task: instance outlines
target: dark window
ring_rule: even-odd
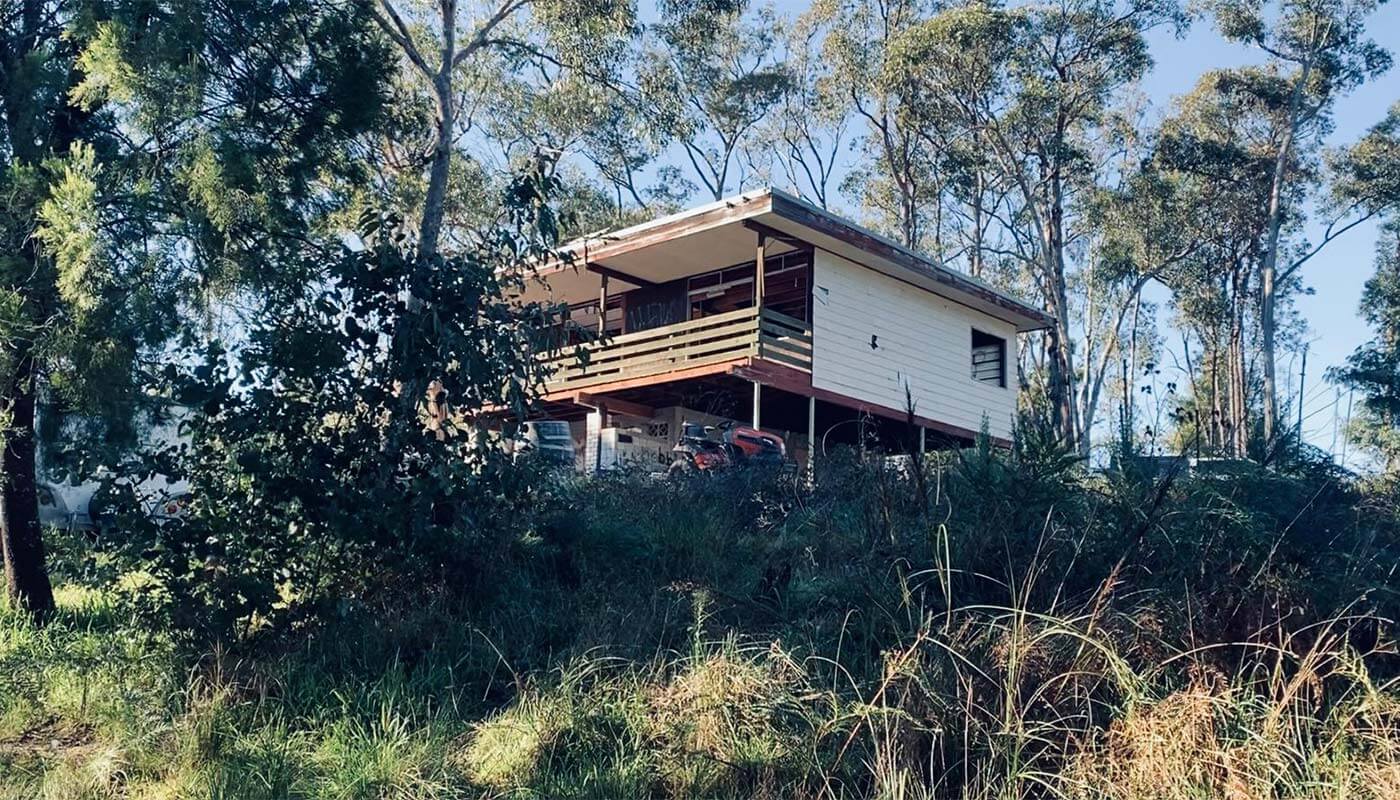
[[[1002,338],[973,329],[971,335],[971,375],[976,380],[1001,386],[1006,387],[1006,341]]]

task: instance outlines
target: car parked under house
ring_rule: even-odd
[[[570,422],[581,468],[593,469],[630,459],[665,464],[682,423],[734,420],[783,435],[800,462],[838,442],[857,443],[873,428],[886,440],[915,436],[920,444],[968,442],[985,423],[992,437],[1004,443],[1011,439],[1016,402],[1017,334],[1049,327],[1053,319],[1038,309],[829,212],[775,189],[747,193],[643,224],[570,243],[571,259],[542,268],[520,298],[566,304],[571,310],[559,333],[562,350],[551,359],[554,372],[546,386],[542,416]],[[588,352],[581,362],[574,347]]]

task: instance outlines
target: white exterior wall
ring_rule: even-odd
[[[992,436],[1010,438],[1016,403],[1017,340],[1014,325],[902,282],[828,252],[817,249],[814,260],[813,303],[813,386],[901,412],[906,408],[905,385],[912,391],[916,415],[973,431],[979,431],[985,416]],[[971,332],[973,327],[1007,340],[1006,388],[971,378]],[[871,335],[876,336],[878,347],[871,349]]]

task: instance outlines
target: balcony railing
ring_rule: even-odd
[[[546,392],[553,393],[582,389],[608,383],[659,376],[747,357],[767,359],[798,370],[810,371],[812,355],[811,328],[803,321],[766,309],[749,308],[615,337],[581,346],[588,356],[582,364],[575,349],[547,360],[554,372],[546,384]]]

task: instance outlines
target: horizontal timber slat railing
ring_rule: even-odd
[[[668,373],[748,357],[770,359],[790,367],[810,372],[812,340],[810,327],[800,320],[765,309],[749,308],[613,337],[566,350],[545,360],[553,371],[544,388],[551,393],[577,390],[612,382],[659,376]],[[582,361],[578,355],[580,350],[587,356]]]
[[[812,332],[808,323],[769,309],[762,309],[759,320],[759,333],[758,357],[777,362],[810,373],[812,362]]]

